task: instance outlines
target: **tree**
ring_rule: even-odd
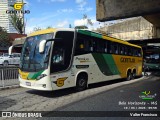
[[[84,25],[80,26],[76,26],[75,29],[88,29],[88,27]]]
[[[92,26],[93,26],[93,21],[92,23],[91,18],[90,20],[86,14],[84,14],[83,17],[84,23],[85,23],[85,19],[87,22],[87,26],[88,24]],[[85,24],[84,24],[84,25],[85,25]]]
[[[11,19],[10,20],[13,26],[17,31],[18,33],[23,34],[24,32],[25,25],[24,24],[23,18],[19,16],[15,13],[11,15]]]
[[[34,26],[33,31],[38,31],[42,29],[39,27],[35,27]]]
[[[7,32],[4,28],[0,27],[0,47],[5,47],[10,45],[11,44],[11,40],[10,40]]]
[[[45,28],[48,29],[52,28],[52,26],[48,26],[48,27]]]
[[[72,26],[73,25],[69,24],[69,28],[72,28]]]

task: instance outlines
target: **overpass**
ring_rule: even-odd
[[[96,12],[96,16],[97,20],[101,22],[113,20],[122,19],[133,17],[141,16],[151,23],[152,25],[153,23],[153,27],[151,29],[152,35],[149,39],[149,34],[145,34],[148,38],[146,39],[132,40],[132,38],[131,34],[128,34],[129,38],[130,38],[129,42],[143,46],[147,54],[147,51],[151,52],[149,53],[155,55],[159,54],[159,60],[160,58],[160,16],[160,0],[96,0],[96,8],[97,6]],[[125,26],[121,27],[119,25],[110,26],[109,29],[113,30],[114,26],[116,30],[117,30],[121,28],[125,29],[127,27],[126,24],[123,25]],[[132,23],[127,22],[130,24],[127,24],[128,26],[132,24]],[[127,32],[126,30],[123,34],[127,34]],[[121,34],[123,33],[116,33],[115,31],[115,34]],[[139,26],[143,24],[139,22],[140,24]],[[133,28],[137,26],[135,26],[130,27]],[[121,26],[124,24],[122,23],[121,23]],[[135,32],[137,32],[136,30]],[[149,50],[148,48],[149,46]]]
[[[151,23],[155,26],[155,32],[156,34],[160,34],[160,6],[160,1],[158,0],[97,0],[96,3],[96,16],[97,20],[102,22],[105,21],[121,19],[127,18],[131,17],[142,16]]]
[[[131,17],[142,16],[157,27],[160,27],[160,6],[160,1],[158,0],[97,0],[96,2],[97,12],[96,16],[98,21],[106,21],[120,19]]]

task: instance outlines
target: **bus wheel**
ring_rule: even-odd
[[[127,73],[127,78],[126,79],[127,81],[131,80],[132,76],[131,72],[129,70]]]
[[[131,75],[132,79],[135,79],[136,75],[136,71],[133,71],[132,76]]]
[[[87,78],[86,74],[80,74],[82,75],[78,76],[76,84],[76,90],[79,91],[85,90],[87,87]]]

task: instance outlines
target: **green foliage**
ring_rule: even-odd
[[[9,38],[7,31],[1,27],[0,28],[0,46],[3,47],[9,46],[11,44],[11,40]]]
[[[52,26],[48,26],[48,27],[45,28],[48,29],[52,28]]]
[[[72,26],[73,25],[69,24],[69,28],[72,28]]]
[[[15,13],[11,15],[11,20],[10,20],[13,26],[18,32],[18,33],[23,34],[24,33],[24,29],[25,25],[24,26],[23,18],[20,17]]]
[[[87,26],[88,24],[92,26],[93,26],[93,22],[91,21],[92,20],[88,18],[87,14],[84,14],[83,16],[83,20],[87,20]]]
[[[76,26],[75,29],[88,29],[88,27],[83,25],[81,26]]]
[[[42,29],[39,27],[35,27],[34,26],[33,31],[38,31]]]

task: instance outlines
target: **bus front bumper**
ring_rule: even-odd
[[[51,83],[49,79],[46,81],[46,77],[45,80],[43,77],[42,79],[37,81],[35,80],[26,80],[19,77],[20,85],[22,87],[33,89],[47,91],[52,91],[53,90],[51,86]]]

